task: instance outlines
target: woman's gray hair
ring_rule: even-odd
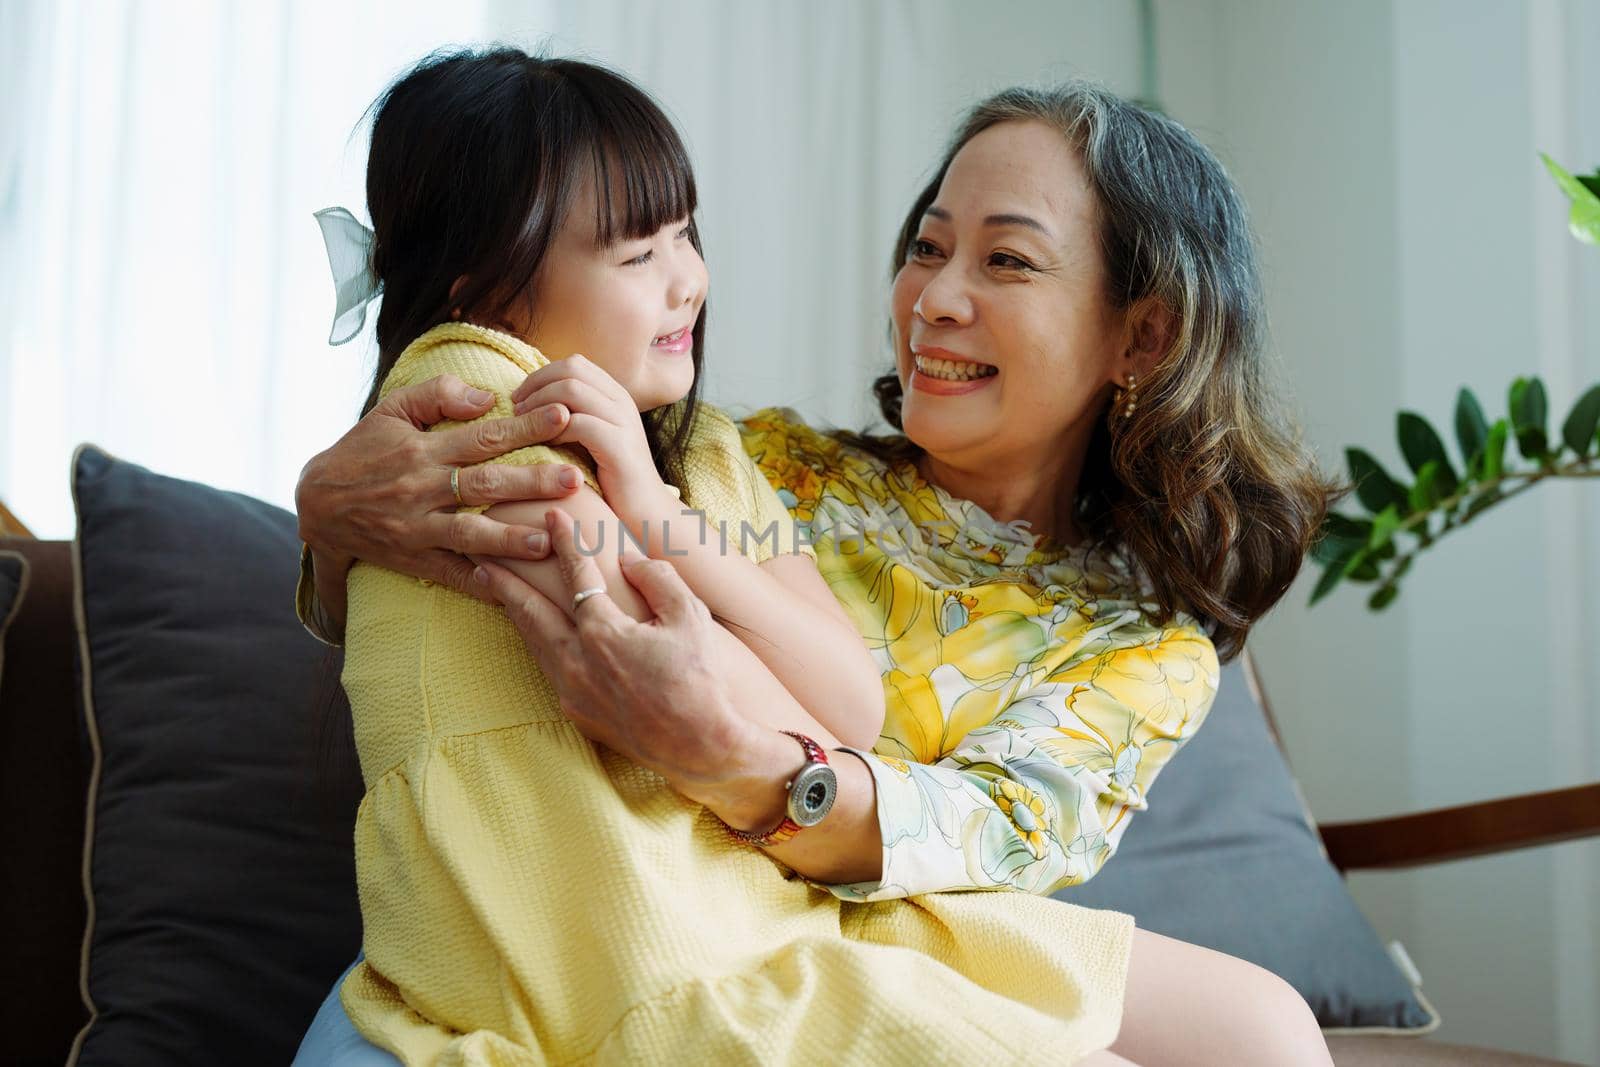
[[[967,113],[932,178],[909,210],[893,250],[893,272],[904,267],[920,227],[957,152],[982,131],[1005,122],[1040,122],[1056,130],[1077,150],[1094,197],[1109,306],[1121,310],[1155,300],[1172,312],[1175,328],[1167,350],[1138,385],[1137,414],[1114,422],[1097,418],[1077,489],[1075,516],[1096,543],[1129,549],[1153,583],[1165,619],[1180,608],[1196,615],[1212,634],[1223,661],[1237,655],[1252,624],[1285,594],[1319,533],[1326,509],[1349,489],[1321,474],[1267,371],[1265,317],[1255,240],[1242,199],[1218,158],[1180,123],[1084,78],[1052,86],[1009,88],[982,100]],[[922,451],[905,438],[846,433],[845,438],[895,462],[914,458]],[[873,387],[884,418],[898,431],[903,394],[897,371],[878,378]]]
[[[1220,161],[1183,126],[1159,112],[1123,98],[1098,83],[1080,77],[1050,87],[1014,87],[1000,91],[971,108],[959,128],[932,187],[935,191],[956,152],[976,135],[1003,122],[1036,121],[1052,127],[1077,149],[1096,199],[1109,299],[1114,307],[1127,308],[1141,298],[1158,297],[1176,312],[1181,330],[1171,350],[1211,364],[1225,353],[1254,364],[1265,339],[1265,320],[1255,244],[1246,209]],[[895,252],[894,271],[902,265],[919,217]]]

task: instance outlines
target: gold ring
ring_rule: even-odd
[[[584,589],[573,595],[572,608],[574,614],[578,607],[587,599],[595,595],[606,593],[607,589],[603,586]]]
[[[457,506],[465,506],[460,492],[459,481],[460,467],[452,467],[450,479],[451,487]]]

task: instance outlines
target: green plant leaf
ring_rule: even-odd
[[[1487,440],[1489,427],[1480,404],[1471,390],[1463,386],[1458,393],[1454,419],[1457,438],[1467,470],[1467,476],[1470,480],[1475,474],[1474,467],[1481,471],[1481,453]]]
[[[1357,541],[1364,544],[1369,536],[1373,524],[1371,519],[1349,517],[1337,512],[1330,512],[1325,516],[1323,527],[1325,535],[1337,538]]]
[[[1600,384],[1596,384],[1584,393],[1572,408],[1563,425],[1563,441],[1581,458],[1586,457],[1591,446],[1596,443],[1597,429],[1600,425]]]
[[[1544,154],[1540,152],[1541,159],[1571,203],[1569,215],[1569,231],[1578,239],[1587,243],[1600,245],[1600,190],[1595,187],[1600,184],[1600,171],[1592,178],[1576,178]]]
[[[1375,581],[1381,576],[1376,563],[1370,556],[1363,552],[1354,557],[1346,566],[1345,579],[1354,582],[1370,582]]]
[[[1393,537],[1401,523],[1400,506],[1391,503],[1375,516],[1367,545],[1367,554],[1374,559],[1390,559],[1395,553]]]
[[[1492,425],[1485,445],[1483,464],[1483,480],[1490,481],[1499,478],[1503,471],[1505,450],[1509,433],[1509,425],[1506,419],[1499,419]]]
[[[1318,563],[1327,564],[1342,563],[1355,551],[1364,545],[1365,541],[1355,542],[1329,535],[1324,535],[1312,547],[1309,553],[1310,558]]]
[[[1399,590],[1397,585],[1391,583],[1380,586],[1370,597],[1368,603],[1369,608],[1374,611],[1380,611],[1389,605],[1398,596]]]
[[[1459,482],[1451,465],[1442,440],[1426,419],[1416,413],[1403,411],[1397,416],[1397,433],[1402,452],[1414,473],[1420,475],[1429,462],[1436,464],[1435,477],[1441,496],[1451,494]]]
[[[1411,514],[1428,511],[1436,505],[1442,497],[1438,483],[1441,469],[1438,461],[1431,459],[1424,463],[1416,481],[1409,491],[1409,509]]]
[[[1354,553],[1365,547],[1366,543],[1365,538],[1353,539],[1325,533],[1313,546],[1309,554],[1312,559],[1321,563],[1342,563]]]
[[[1344,566],[1343,561],[1329,563],[1324,569],[1321,576],[1312,593],[1308,605],[1314,605],[1334,589],[1343,576]]]
[[[1346,457],[1358,498],[1364,507],[1375,514],[1392,504],[1404,508],[1408,499],[1406,489],[1392,478],[1371,454],[1359,448],[1346,448]]]
[[[1332,511],[1325,515],[1318,539],[1309,552],[1313,559],[1322,563],[1343,565],[1353,554],[1366,546],[1372,523],[1370,519],[1354,518]]]
[[[1546,456],[1548,443],[1546,429],[1548,413],[1546,395],[1542,381],[1536,377],[1515,379],[1510,390],[1509,408],[1519,450],[1524,458],[1538,462]]]

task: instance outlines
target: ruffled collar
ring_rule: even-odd
[[[1010,556],[1022,551],[1033,564],[1052,563],[1073,554],[1077,547],[1058,542],[1046,535],[1035,535],[1024,521],[1001,522],[979,504],[968,499],[956,497],[941,486],[926,480],[914,460],[904,460],[891,465],[897,480],[912,494],[930,494],[938,503],[940,511],[952,520],[948,529],[935,530],[940,542],[951,548],[977,552],[980,558],[988,559],[993,548]]]
[[[1033,532],[1022,522],[1002,522],[973,500],[957,497],[923,476],[914,460],[902,460],[889,465],[885,480],[898,484],[894,488],[914,496],[931,497],[949,522],[931,527],[933,547],[973,564],[994,576],[1006,572],[1030,572],[1035,578],[1047,573],[1058,580],[1063,572],[1108,574],[1120,580],[1132,580],[1135,588],[1144,588],[1138,566],[1118,547],[1096,547],[1090,538],[1074,546]]]

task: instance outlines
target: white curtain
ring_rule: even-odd
[[[1028,1],[992,11],[952,0],[777,4],[692,0],[664,4],[505,0],[443,5],[407,0],[178,3],[0,0],[0,407],[0,498],[41,537],[72,536],[67,467],[73,445],[86,440],[163,473],[242,491],[289,508],[299,467],[352,423],[372,371],[370,335],[335,350],[326,346],[334,294],[312,211],[340,202],[365,219],[363,108],[407,65],[437,46],[496,38],[609,62],[634,76],[659,97],[682,127],[697,166],[712,283],[707,396],[726,405],[789,403],[819,418],[864,426],[874,415],[865,386],[887,361],[884,306],[890,238],[961,108],[997,85],[1088,72],[1127,92],[1138,69],[1136,6]]]
[[[484,5],[413,2],[280,3],[72,2],[0,0],[0,374],[0,498],[41,537],[72,536],[67,467],[73,445],[86,440],[158,471],[245,492],[291,507],[293,483],[304,460],[354,420],[371,370],[369,346],[326,347],[334,293],[312,211],[335,202],[363,212],[364,135],[351,136],[363,109],[395,74],[432,47],[483,35]]]

